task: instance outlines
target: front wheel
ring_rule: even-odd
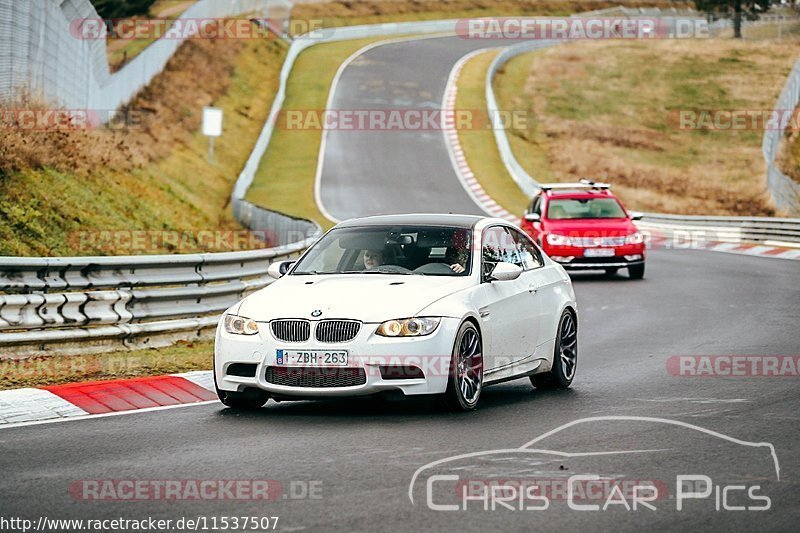
[[[643,279],[645,271],[645,263],[634,265],[628,267],[628,271],[630,279]]]
[[[577,320],[570,310],[565,310],[561,317],[558,328],[555,346],[553,363],[551,371],[534,375],[530,377],[532,385],[537,388],[550,389],[565,389],[570,386],[575,376],[578,352],[577,337]]]
[[[253,410],[261,408],[268,401],[269,397],[268,393],[262,390],[254,388],[248,388],[241,392],[234,392],[221,390],[216,388],[217,395],[222,403],[228,407],[246,410]]]
[[[475,409],[478,403],[482,389],[483,369],[482,344],[480,334],[474,324],[466,321],[459,329],[455,340],[446,392],[440,396],[440,400],[444,407],[452,411],[466,411]]]

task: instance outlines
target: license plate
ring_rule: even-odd
[[[330,350],[292,350],[278,349],[276,353],[276,364],[280,366],[330,367],[346,367],[348,364],[348,352],[345,350],[334,351]]]
[[[591,248],[584,250],[584,257],[613,257],[615,254],[615,250],[612,248]]]

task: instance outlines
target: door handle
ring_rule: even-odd
[[[537,292],[539,287],[536,283],[530,283],[528,286],[528,292],[532,293],[532,294]]]

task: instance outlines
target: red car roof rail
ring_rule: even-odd
[[[586,179],[582,179],[577,183],[559,183],[539,184],[542,191],[570,189],[584,189],[601,190],[606,191],[610,189],[610,184],[604,183],[599,183]]]

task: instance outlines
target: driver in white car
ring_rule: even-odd
[[[465,266],[466,260],[465,254],[456,247],[448,247],[445,258],[445,263],[456,273],[462,273],[466,270]],[[384,265],[384,252],[380,250],[365,250],[363,257],[364,266],[366,270],[372,270]]]

